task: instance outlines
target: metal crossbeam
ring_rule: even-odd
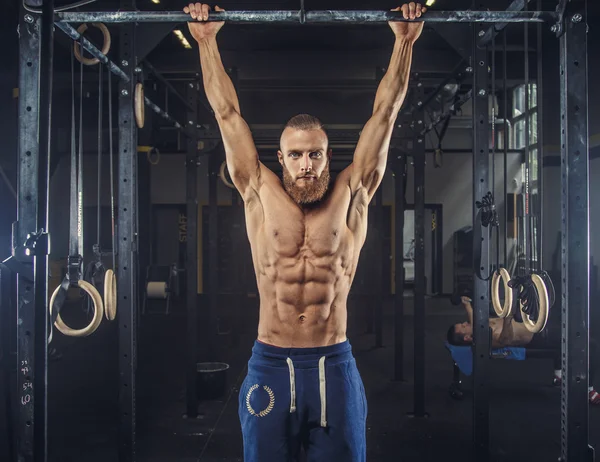
[[[391,21],[411,21],[403,18],[402,12],[390,11],[354,11],[350,10],[340,11],[331,10],[313,11],[261,11],[236,11],[210,12],[208,21],[221,21],[250,24],[276,23],[319,24],[382,24]],[[541,11],[431,11],[424,16],[412,21],[465,23],[481,22],[490,23],[556,22],[556,12]],[[138,23],[155,22],[186,22],[190,21],[190,16],[180,11],[135,11],[99,12],[62,12],[56,14],[56,24],[89,22],[120,23],[134,22]]]
[[[490,44],[493,38],[497,36],[499,32],[503,30],[507,25],[507,23],[498,23],[486,30],[481,37],[480,42],[480,46],[482,46]],[[523,10],[528,2],[532,0],[514,0],[508,7],[506,11],[514,12]]]
[[[126,83],[130,81],[130,77],[118,66],[105,55],[94,45],[85,38],[80,35],[73,27],[66,23],[56,23],[56,25],[72,39],[78,41],[82,40],[84,49],[98,59],[107,66],[113,74],[117,76]],[[145,97],[145,104],[161,117],[170,122],[178,129],[185,130],[185,126],[178,122],[167,113],[154,103],[147,97]]]

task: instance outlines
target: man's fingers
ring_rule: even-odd
[[[402,4],[401,11],[402,9],[404,19],[409,19],[409,5],[405,4],[403,6]]]
[[[201,4],[197,3],[191,3],[189,6],[191,16],[194,20],[198,18],[198,16]]]
[[[409,15],[410,19],[415,19],[415,16],[416,6],[414,2],[411,2],[409,5]]]
[[[419,3],[417,3],[416,6],[416,18],[419,18],[421,16],[422,12],[422,5]]]
[[[189,6],[188,8],[187,6],[183,8],[184,13],[188,14],[190,11]]]
[[[202,12],[201,19],[205,22],[208,18],[210,7],[208,4],[203,4],[202,7]]]
[[[215,11],[220,11],[218,12],[225,11],[225,10],[220,7],[216,5],[215,7]]]

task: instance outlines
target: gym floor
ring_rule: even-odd
[[[349,335],[368,396],[368,461],[470,461],[472,397],[468,380],[463,381],[467,392],[463,401],[454,401],[447,392],[452,378],[452,361],[443,344],[446,327],[462,318],[460,309],[450,305],[447,299],[428,299],[426,326],[426,407],[429,417],[424,419],[412,418],[408,415],[412,410],[412,302],[410,298],[406,299],[405,382],[392,382],[393,352],[392,303],[385,303],[384,347],[376,350],[374,334],[364,333],[365,306],[350,306]],[[137,460],[141,462],[225,462],[242,461],[242,445],[237,412],[237,397],[255,334],[256,309],[250,306],[246,313],[240,313],[248,330],[242,333],[237,346],[231,335],[220,335],[222,360],[229,364],[228,391],[221,401],[200,402],[200,418],[185,420],[185,315],[175,313],[167,316],[160,314],[145,315],[141,320],[138,342],[137,405]],[[118,411],[117,326],[113,323],[104,322],[92,337],[80,339],[68,338],[56,333],[53,344],[63,356],[49,365],[49,462],[103,462],[117,460],[118,442]],[[493,461],[557,461],[560,449],[560,390],[552,386],[552,361],[533,359],[525,361],[493,361],[490,376],[490,444]],[[600,408],[591,408],[590,413],[590,441],[593,446],[600,447]]]

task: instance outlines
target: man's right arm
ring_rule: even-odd
[[[190,31],[198,43],[205,92],[216,117],[224,144],[228,170],[234,184],[245,200],[249,187],[257,191],[260,185],[261,169],[257,151],[249,127],[242,117],[238,99],[234,86],[223,65],[217,43],[216,35],[223,23],[203,22],[203,15],[206,19],[210,8],[205,4],[191,4],[183,10],[190,13],[193,19],[199,20],[189,23]]]

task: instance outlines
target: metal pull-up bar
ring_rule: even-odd
[[[265,23],[278,24],[382,24],[391,21],[399,21],[404,22],[411,21],[467,23],[479,22],[494,23],[557,22],[557,13],[549,11],[428,11],[426,15],[413,20],[404,19],[402,12],[394,11],[355,11],[351,10],[341,11],[330,10],[314,11],[237,11],[209,12],[208,21],[220,21],[249,24],[261,24]],[[191,16],[180,11],[122,11],[118,12],[64,12],[56,13],[55,18],[56,23],[74,23],[91,22],[118,23],[187,22],[191,20]]]

